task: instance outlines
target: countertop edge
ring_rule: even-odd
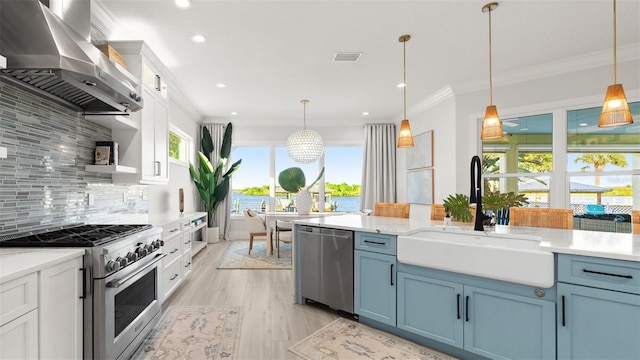
[[[7,282],[64,262],[74,258],[84,256],[86,249],[78,248],[69,249],[65,248],[35,249],[30,248],[13,248],[0,251],[0,259],[2,259],[2,265],[0,265],[0,284]]]

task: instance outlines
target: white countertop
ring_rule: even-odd
[[[46,268],[83,255],[86,251],[82,248],[0,248],[0,284]]]
[[[521,238],[540,239],[540,249],[547,249],[552,252],[635,261],[640,261],[640,235],[627,233],[620,233],[542,228],[515,226],[502,226],[498,225],[494,227],[487,227],[484,233],[488,236],[505,237],[513,236]],[[481,232],[473,231],[473,224],[464,225],[455,223],[453,227],[444,228],[442,221],[436,221],[358,215],[343,215],[337,216],[293,221],[297,224],[303,224],[357,231],[376,232],[394,235],[411,235],[420,231],[431,230],[462,234],[472,232],[476,235]]]

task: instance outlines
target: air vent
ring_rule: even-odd
[[[340,52],[335,54],[333,61],[336,62],[357,62],[362,54],[363,53],[357,52]]]

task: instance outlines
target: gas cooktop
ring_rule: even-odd
[[[0,247],[93,247],[102,245],[148,229],[152,229],[152,225],[105,225],[93,224],[91,225],[78,225],[47,230],[40,232],[19,234],[0,237]]]

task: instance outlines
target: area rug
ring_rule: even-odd
[[[238,351],[241,317],[241,311],[240,307],[218,306],[196,306],[192,307],[176,306],[171,306],[165,312],[158,325],[147,337],[131,359],[135,360],[168,359],[235,359]]]
[[[249,244],[249,240],[237,240],[231,241],[225,253],[220,260],[217,267],[219,269],[291,269],[292,258],[291,255],[291,243],[280,243],[280,258],[277,257],[276,249],[274,244],[274,255],[267,255],[267,243],[263,240],[254,240],[253,247],[250,255],[248,254]]]
[[[456,358],[422,346],[401,338],[347,319],[339,318],[288,349],[291,352],[307,360],[333,360],[388,359],[407,360],[411,359],[422,360],[451,360]]]

